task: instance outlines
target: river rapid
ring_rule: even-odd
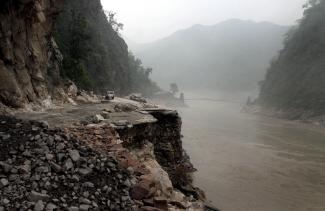
[[[238,103],[217,102],[209,101],[192,101],[186,101],[189,107],[178,109],[183,121],[183,140],[184,146],[190,156],[193,163],[198,170],[195,175],[195,183],[206,192],[208,198],[212,203],[223,211],[325,211],[325,128],[317,126],[253,115],[240,112],[242,106]]]

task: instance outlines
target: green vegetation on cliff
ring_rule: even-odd
[[[310,0],[305,6],[304,17],[299,21],[299,25],[291,30],[287,35],[284,48],[280,53],[277,59],[273,61],[267,73],[265,81],[261,82],[261,92],[258,102],[264,106],[268,106],[286,111],[293,110],[293,109],[302,115],[307,113],[312,116],[325,114],[325,0]]]
[[[70,0],[65,2],[64,6],[57,21],[56,28],[56,39],[64,57],[63,66],[61,73],[64,77],[70,79],[83,89],[90,90],[100,93],[109,90],[114,90],[120,94],[127,94],[131,92],[141,92],[148,95],[159,88],[148,78],[152,70],[143,67],[140,61],[133,56],[129,54],[127,45],[120,36],[118,30],[123,26],[115,20],[114,13],[105,14],[103,9],[99,0]]]

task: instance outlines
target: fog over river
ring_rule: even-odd
[[[202,188],[206,193],[209,200],[220,209],[226,211],[325,211],[325,128],[316,126],[241,113],[241,104],[233,103],[206,101],[187,101],[188,108],[178,109],[182,117],[183,123],[184,146],[191,157],[193,163],[198,170],[195,176],[196,185]]]

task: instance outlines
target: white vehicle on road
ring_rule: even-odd
[[[107,93],[105,97],[106,100],[114,100],[115,96],[115,92],[113,91],[107,91]]]

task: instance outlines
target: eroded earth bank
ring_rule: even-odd
[[[52,210],[56,209],[79,210],[217,210],[204,203],[205,199],[204,194],[201,190],[193,186],[191,175],[195,170],[182,146],[181,135],[181,119],[176,111],[171,110],[147,103],[141,103],[126,99],[118,98],[112,101],[102,103],[96,98],[89,97],[92,101],[85,99],[81,102],[80,96],[76,101],[80,105],[73,105],[69,104],[41,111],[14,110],[12,114],[16,117],[1,116],[0,136],[1,140],[1,160],[0,164],[1,180],[1,210],[18,209]]]

